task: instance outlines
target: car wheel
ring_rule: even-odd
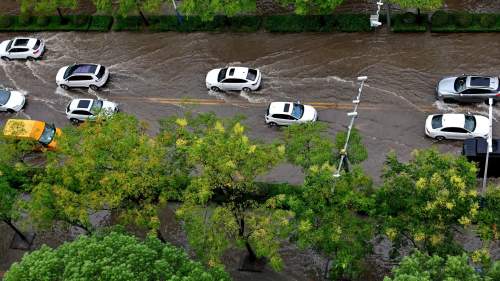
[[[448,98],[444,98],[443,101],[445,103],[454,103],[455,101],[455,100]]]
[[[268,126],[271,127],[277,127],[278,125],[278,124],[274,122],[272,122],[268,123]]]
[[[251,92],[251,89],[247,87],[245,87],[242,89],[243,91],[249,93],[247,92]]]
[[[63,84],[61,84],[60,87],[65,90],[68,90],[69,88],[67,85]]]
[[[12,109],[9,108],[8,110],[7,108],[7,112],[10,113],[15,113],[16,111]]]
[[[89,85],[90,89],[95,90],[93,91],[98,91],[99,89],[99,87],[95,85],[90,85],[90,87]]]
[[[3,56],[0,58],[5,61],[10,61],[10,58]]]
[[[436,136],[435,139],[439,141],[441,141],[445,139],[445,137],[443,136]]]
[[[28,59],[26,60],[33,61],[35,60],[35,58],[30,56],[26,58]]]
[[[220,90],[218,87],[214,86],[213,85],[210,89],[215,92],[219,92]]]
[[[80,121],[78,119],[74,118],[70,118],[71,123],[75,125],[79,124]]]

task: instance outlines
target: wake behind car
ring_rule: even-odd
[[[246,67],[230,67],[226,68],[220,68],[209,71],[206,77],[206,87],[213,91],[240,91],[242,90],[246,92],[254,91],[260,88],[261,81],[261,73],[258,69],[254,69]]]
[[[5,89],[0,89],[0,111],[6,111],[10,113],[18,112],[19,111],[24,107],[25,103],[26,100],[25,95],[20,92],[16,91],[12,91]]]
[[[274,126],[281,125],[283,126],[302,123],[309,122],[315,122],[317,119],[317,111],[312,106],[308,105],[303,105],[297,102],[296,103],[288,102],[272,102],[269,106],[266,113],[265,117],[265,121],[267,125]]]
[[[73,64],[75,65],[65,66],[59,70],[56,76],[56,81],[57,85],[66,90],[72,87],[79,87],[90,88],[95,91],[96,91],[101,87],[105,85],[108,80],[109,76],[109,71],[103,66],[99,64]]]
[[[103,114],[107,116],[110,116],[118,111],[118,107],[116,103],[103,100],[93,99],[73,99],[68,105],[66,109],[66,114],[68,119],[73,123],[78,123],[82,121],[90,120],[94,120],[99,114]]]
[[[22,37],[18,37],[13,39],[4,41],[0,43],[0,56],[3,60],[22,59],[34,60],[41,57],[45,50],[45,45],[43,41],[39,39],[34,38]]]
[[[447,102],[482,102],[486,101],[490,98],[496,100],[500,99],[500,89],[499,78],[494,76],[466,75],[461,76],[447,77],[440,80],[436,88],[437,98]]]
[[[486,138],[489,132],[489,120],[487,117],[479,115],[459,114],[437,114],[433,115],[428,115],[425,126],[425,131],[426,135],[437,140],[452,139],[459,140],[479,137],[480,138]]]

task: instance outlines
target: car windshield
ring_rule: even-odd
[[[295,104],[294,103],[293,108],[291,115],[297,119],[299,119],[303,116],[304,110],[304,106],[301,104]]]
[[[73,66],[69,66],[66,70],[63,77],[65,79],[69,77],[74,71],[78,66],[76,65],[71,65]]]
[[[464,128],[470,132],[473,132],[475,130],[476,124],[476,120],[474,116],[466,115],[465,118],[465,123]]]
[[[8,101],[10,97],[10,92],[5,90],[0,90],[0,105],[5,105]]]
[[[12,45],[13,40],[10,40],[6,48],[6,52],[8,49],[9,51]]]
[[[104,103],[100,100],[94,100],[91,107],[91,111],[94,115],[95,114],[99,113],[102,108],[103,104]]]
[[[459,77],[455,80],[454,87],[455,91],[460,92],[464,90],[465,90],[466,84],[466,77]]]
[[[433,116],[432,120],[431,124],[432,122],[432,128],[434,129],[443,127],[442,126],[442,117],[444,116],[440,115],[437,115]]]
[[[254,81],[256,79],[257,75],[257,70],[253,69],[249,69],[247,75],[246,79],[249,80]]]
[[[226,76],[227,68],[223,68],[225,69],[221,69],[218,75],[217,81],[219,82],[223,80]]]
[[[44,130],[39,140],[38,141],[42,144],[46,146],[50,143],[51,143],[55,135],[56,130],[54,125],[51,125],[46,123]]]
[[[105,67],[103,66],[101,66],[99,71],[96,75],[98,79],[101,79],[103,76],[105,72]]]
[[[39,40],[37,40],[33,48],[35,50],[36,50],[40,47],[41,43],[41,41]]]

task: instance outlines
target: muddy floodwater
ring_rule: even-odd
[[[122,110],[148,122],[153,134],[158,128],[157,119],[188,111],[197,112],[213,111],[224,117],[242,114],[248,118],[244,121],[253,137],[269,141],[280,137],[281,131],[264,126],[264,113],[270,101],[299,101],[317,106],[320,120],[328,123],[331,136],[347,127],[348,121],[346,114],[353,107],[351,102],[357,91],[356,76],[368,76],[361,100],[356,127],[360,130],[370,155],[364,166],[377,182],[386,154],[394,149],[403,160],[409,159],[412,150],[434,145],[444,152],[461,153],[461,142],[446,142],[436,143],[424,136],[424,123],[426,115],[441,112],[470,112],[488,114],[486,104],[471,105],[445,104],[435,100],[435,83],[443,76],[465,73],[499,75],[500,59],[500,37],[496,34],[392,34],[381,31],[365,34],[280,34],[258,33],[249,34],[191,33],[46,33],[29,34],[46,40],[47,52],[42,60],[33,62],[0,62],[0,86],[21,90],[28,95],[28,105],[22,112],[15,114],[0,114],[0,125],[8,118],[28,118],[52,121],[59,126],[69,125],[64,112],[67,105],[72,98],[100,98],[118,102]],[[211,92],[206,89],[204,81],[207,70],[228,65],[243,65],[259,68],[263,74],[263,85],[260,91],[253,93],[234,92],[228,93]],[[76,62],[100,63],[108,67],[111,73],[111,80],[105,88],[97,92],[82,89],[65,91],[55,85],[55,76],[58,68]],[[312,260],[303,251],[285,258],[285,271],[280,275],[283,280],[308,280],[298,263]],[[303,179],[293,167],[282,166],[266,176],[267,180],[299,182]],[[495,122],[493,130],[495,136],[500,136],[499,125]],[[15,35],[2,33],[0,39],[4,40]],[[10,239],[10,232],[4,232],[0,239]],[[495,107],[494,114],[495,120],[500,116],[500,111]],[[248,276],[238,280],[258,280]],[[1,271],[7,266],[3,259]]]

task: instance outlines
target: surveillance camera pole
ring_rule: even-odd
[[[344,161],[346,161],[348,156],[347,155],[347,150],[350,137],[352,128],[353,128],[354,122],[358,114],[357,110],[360,102],[360,99],[362,91],[364,84],[368,77],[366,76],[361,76],[356,79],[361,82],[356,99],[352,101],[354,105],[354,110],[346,114],[350,117],[351,117],[350,123],[348,129],[346,140],[344,146],[344,148],[340,151],[341,157],[340,161],[338,165],[338,168],[335,174],[332,175],[335,177],[340,177],[340,172],[342,168]],[[333,193],[333,188],[332,191]]]
[[[489,160],[489,153],[491,153],[493,149],[492,148],[492,111],[493,99],[489,97],[489,129],[487,141],[488,145],[486,155],[484,173],[483,177],[482,190],[482,191],[483,196],[486,192],[487,175]]]

